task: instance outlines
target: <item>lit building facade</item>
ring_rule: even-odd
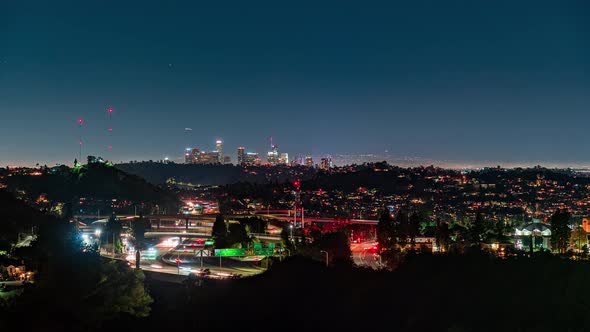
[[[322,158],[321,161],[320,168],[323,170],[327,170],[331,168],[332,166],[332,162],[330,157],[325,157],[327,158]]]
[[[289,157],[288,153],[281,153],[279,160],[279,163],[285,165],[289,165]]]
[[[240,165],[244,165],[246,162],[246,156],[245,147],[238,147],[237,152],[237,164]]]
[[[267,160],[268,164],[273,165],[279,164],[280,160],[279,150],[278,146],[273,144],[271,147],[271,151],[268,152],[267,156]]]
[[[217,160],[219,163],[223,163],[224,160],[223,155],[223,141],[221,140],[217,140],[216,143]]]
[[[261,165],[262,162],[260,157],[259,157],[258,153],[249,152],[245,154],[244,164],[246,165],[253,166],[257,166]]]

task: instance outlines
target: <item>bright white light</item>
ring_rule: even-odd
[[[178,238],[169,238],[159,243],[159,246],[166,247],[171,247],[169,248],[176,247],[179,243],[180,239]]]

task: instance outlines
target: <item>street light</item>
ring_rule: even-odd
[[[326,267],[330,266],[329,265],[329,255],[327,251],[321,250],[320,252],[325,254],[326,256]]]
[[[293,243],[293,227],[292,223],[289,227],[290,229],[291,240]]]

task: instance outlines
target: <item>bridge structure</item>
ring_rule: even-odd
[[[378,224],[378,220],[364,219],[332,218],[306,216],[304,221],[306,224],[311,223],[334,223],[343,224],[366,225],[370,225],[375,226]],[[269,214],[264,211],[260,211],[256,213],[256,215],[263,218],[276,220],[289,222],[293,222],[293,216],[287,213],[273,213]],[[277,210],[277,212],[282,212],[282,210]]]

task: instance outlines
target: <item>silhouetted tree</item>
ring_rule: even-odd
[[[472,245],[479,245],[482,241],[484,237],[485,227],[485,221],[482,214],[479,211],[476,216],[475,220],[473,220],[469,228],[468,227],[469,241],[470,241]]]
[[[394,226],[397,230],[396,235],[397,233],[397,241],[403,248],[410,243],[409,238],[410,240],[410,221],[407,213],[401,210],[397,214],[394,221]]]
[[[443,222],[439,219],[436,219],[435,239],[436,245],[439,249],[440,251],[444,251],[448,250],[448,246],[450,242],[450,232],[448,224],[449,223]]]
[[[114,211],[109,218],[105,226],[105,231],[104,236],[106,241],[104,242],[107,243],[112,242],[114,252],[119,252],[121,247],[120,237],[122,230],[122,225],[120,221],[116,217]]]
[[[389,211],[385,208],[380,214],[378,223],[376,227],[377,239],[379,246],[379,250],[382,251],[393,249],[397,243],[396,226],[392,217]]]
[[[227,226],[222,214],[218,214],[213,225],[212,230],[212,236],[215,242],[215,248],[223,248],[228,246],[228,231]]]
[[[570,216],[569,212],[565,209],[558,209],[552,216],[550,219],[551,231],[551,243],[554,249],[560,253],[565,253],[567,249],[569,242],[571,234],[571,230],[569,226]]]
[[[329,264],[340,265],[352,265],[352,258],[351,260],[352,253],[350,247],[349,239],[344,232],[340,231],[336,232],[332,232],[323,234],[319,241],[315,241],[314,245],[321,250],[328,252],[329,260]]]
[[[415,212],[410,216],[409,220],[408,229],[408,237],[411,248],[413,251],[415,248],[415,240],[418,235],[419,237],[420,227],[420,226],[423,220],[422,216],[417,212]]]
[[[86,331],[97,330],[104,321],[114,319],[123,314],[138,317],[147,317],[150,311],[151,298],[144,288],[144,277],[141,271],[130,270],[125,262],[106,260],[100,257],[96,251],[85,250],[80,237],[73,224],[67,219],[52,219],[39,225],[38,237],[32,247],[39,265],[35,286],[26,288],[15,304],[13,310],[27,313],[36,312],[35,319],[19,321],[19,325],[26,330],[66,330],[82,330]]]
[[[145,219],[140,212],[139,218],[133,220],[131,226],[136,252],[136,269],[140,269],[141,251],[145,249],[145,233],[149,226],[149,221]]]
[[[228,228],[227,243],[231,246],[235,246],[239,245],[240,246],[245,247],[250,240],[250,239],[244,225],[240,223],[230,222]]]

